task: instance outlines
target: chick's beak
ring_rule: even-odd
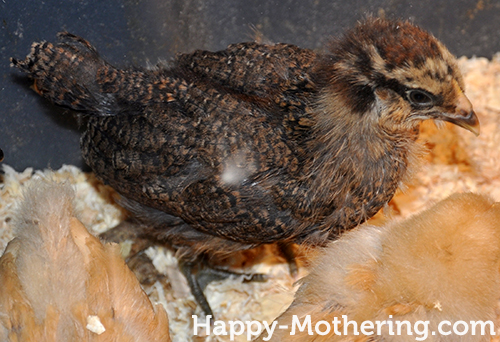
[[[461,91],[456,104],[456,111],[449,113],[442,113],[441,118],[442,120],[450,122],[472,132],[477,136],[480,134],[480,126],[479,121],[472,107],[472,105],[468,98]]]

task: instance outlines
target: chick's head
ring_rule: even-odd
[[[441,42],[428,32],[407,21],[389,21],[371,18],[360,23],[342,37],[332,43],[329,54],[323,63],[325,89],[323,101],[332,104],[339,101],[345,104],[351,112],[360,114],[350,116],[352,120],[359,120],[376,123],[387,133],[415,130],[421,121],[431,119],[451,122],[479,135],[479,122],[470,102],[464,94],[464,83],[455,58]]]

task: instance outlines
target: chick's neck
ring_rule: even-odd
[[[372,216],[392,198],[401,181],[405,179],[415,148],[415,141],[418,135],[418,130],[403,130],[392,127],[382,127],[378,119],[386,114],[381,112],[384,108],[377,107],[373,101],[366,113],[352,112],[342,99],[342,96],[329,93],[321,97],[317,109],[316,124],[314,128],[315,139],[311,142],[312,156],[307,176],[310,183],[310,200],[316,216],[325,228],[331,231],[331,227],[347,229],[363,222]],[[332,234],[338,234],[337,228]]]

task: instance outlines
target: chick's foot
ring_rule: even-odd
[[[181,270],[188,282],[191,292],[205,314],[214,317],[213,312],[203,291],[210,282],[223,280],[232,277],[242,277],[243,282],[248,282],[253,281],[262,282],[267,281],[268,277],[264,274],[258,273],[253,274],[236,272],[228,269],[211,265],[200,257],[197,261],[181,262],[180,267]]]

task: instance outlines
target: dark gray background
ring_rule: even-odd
[[[70,113],[50,105],[29,89],[31,82],[10,67],[8,57],[25,58],[33,41],[54,40],[57,31],[66,30],[84,37],[94,44],[105,58],[113,64],[145,66],[155,64],[160,59],[169,59],[177,52],[186,52],[196,49],[222,49],[231,43],[252,40],[256,31],[272,42],[287,42],[310,48],[318,48],[330,37],[338,34],[368,14],[409,19],[429,30],[446,44],[455,55],[490,57],[500,49],[500,1],[477,0],[357,0],[353,1],[317,0],[140,0],[86,1],[64,0],[32,1],[0,0],[1,33],[0,40],[0,147],[5,153],[5,163],[20,171],[27,167],[58,169],[63,163],[85,167],[80,157],[78,124]]]

